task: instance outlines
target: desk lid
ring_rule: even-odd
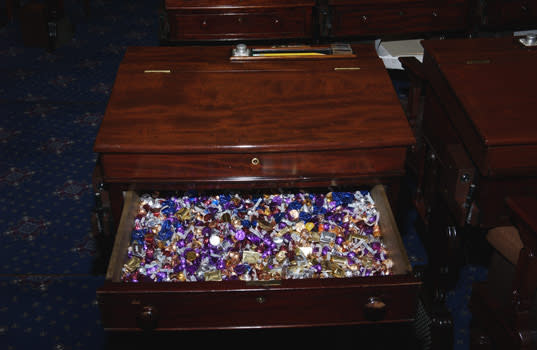
[[[317,59],[280,60],[267,62],[230,62],[231,47],[132,47],[128,49],[120,66],[106,112],[95,142],[94,151],[113,153],[225,153],[336,150],[382,147],[399,147],[414,144],[414,138],[390,80],[372,45],[354,46],[357,57],[352,59],[323,60]]]
[[[476,138],[471,140],[463,135],[472,135],[467,131],[459,130],[468,148],[472,148],[474,144],[480,144],[479,150],[472,150],[476,164],[488,157],[485,163],[481,162],[481,172],[493,172],[504,165],[506,169],[512,165],[516,167],[535,167],[537,164],[518,163],[507,166],[507,162],[500,160],[500,152],[504,152],[502,158],[517,156],[524,157],[526,151],[536,156],[537,144],[537,114],[535,106],[537,99],[537,92],[535,88],[537,80],[537,49],[524,47],[515,37],[501,38],[460,39],[446,40],[424,40],[422,44],[438,70],[465,112],[465,116],[452,116],[452,118],[467,118]],[[454,120],[455,127],[465,125],[461,120]],[[514,150],[519,154],[508,153]]]

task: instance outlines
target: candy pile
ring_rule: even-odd
[[[378,223],[379,214],[369,193],[365,191],[349,192],[275,194],[258,196],[233,194],[206,196],[187,194],[179,197],[159,198],[145,194],[141,198],[126,262],[123,268],[122,277],[125,282],[152,281],[179,281],[262,280],[390,275],[393,264],[383,244]]]

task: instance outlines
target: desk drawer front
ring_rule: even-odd
[[[433,7],[403,7],[395,9],[393,7],[389,8],[369,7],[358,8],[353,6],[343,6],[334,8],[333,17],[333,28],[330,36],[374,35],[385,34],[397,34],[447,30],[450,31],[463,30],[466,25],[466,18],[465,7],[460,5],[455,6]]]
[[[296,290],[289,289],[269,288],[262,290],[238,291],[185,292],[179,290],[167,292],[131,293],[127,292],[117,294],[102,292],[99,296],[99,300],[104,327],[111,330],[132,330],[143,329],[172,330],[230,328],[306,325],[310,326],[356,324],[378,321],[407,321],[412,319],[416,304],[410,301],[416,300],[416,288],[412,285],[399,285],[393,281],[383,286],[363,286],[367,283],[341,288],[312,288]],[[372,298],[385,305],[372,311],[370,306]]]
[[[537,18],[537,2],[529,0],[523,0],[519,1],[487,1],[482,25],[494,27],[510,26],[519,27],[531,25],[535,25]]]
[[[268,153],[256,154],[204,154],[170,155],[145,154],[133,155],[106,154],[102,156],[103,168],[107,181],[142,181],[148,179],[183,181],[191,181],[195,179],[216,179],[220,182],[232,181],[275,180],[293,180],[308,178],[334,178],[340,176],[361,176],[369,174],[384,175],[393,175],[403,169],[406,148],[402,147],[397,153],[392,149],[377,149],[350,151]]]
[[[171,11],[169,15],[170,25],[170,40],[209,40],[251,38],[283,38],[306,37],[311,36],[311,9],[305,8],[291,8],[289,9],[281,9],[259,10],[255,12],[239,9],[232,12],[219,12],[193,13],[177,12]]]

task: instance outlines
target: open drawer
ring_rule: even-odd
[[[360,277],[287,279],[259,281],[230,280],[189,282],[141,282],[135,283],[122,281],[122,269],[127,260],[127,250],[131,242],[131,235],[138,209],[139,198],[136,192],[124,192],[124,207],[104,285],[97,291],[103,326],[107,330],[119,331],[149,329],[161,330],[225,329],[341,325],[349,325],[376,322],[404,322],[413,320],[420,281],[414,277],[383,186],[378,184],[369,191],[379,213],[379,225],[383,241],[390,258],[394,263],[390,275]]]

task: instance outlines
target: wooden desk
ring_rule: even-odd
[[[109,103],[95,143],[95,151],[99,153],[103,169],[104,182],[110,185],[114,215],[119,223],[121,207],[120,191],[129,188],[146,189],[155,187],[206,188],[254,187],[336,185],[361,183],[395,185],[404,171],[405,152],[414,139],[387,74],[373,46],[355,46],[358,57],[354,59],[311,60],[281,60],[246,62],[229,62],[230,47],[209,47],[129,48],[120,67]],[[398,191],[388,191],[394,196]]]
[[[353,46],[356,57],[337,59],[272,59],[264,61],[230,61],[231,47],[130,47],[120,66],[107,109],[95,143],[95,151],[100,154],[104,184],[109,189],[116,223],[124,210],[105,284],[98,292],[104,327],[108,330],[138,330],[143,327],[165,330],[317,326],[330,325],[407,322],[413,319],[420,282],[413,275],[404,251],[384,188],[395,198],[400,179],[404,172],[405,153],[414,140],[390,80],[372,45]],[[132,202],[125,199],[134,191],[149,190],[221,189],[296,188],[325,187],[342,185],[366,186],[376,193],[383,208],[384,228],[393,243],[393,255],[400,256],[395,275],[333,279],[285,280],[274,286],[250,284],[240,280],[215,282],[175,283],[122,283],[118,274],[125,261],[125,242],[129,244],[133,221]],[[388,305],[379,320],[372,320],[363,308],[371,296],[381,296]]]
[[[537,94],[533,83],[537,78],[537,72],[534,67],[537,60],[537,50],[523,46],[515,37],[494,39],[426,40],[422,42],[425,50],[423,72],[427,85],[423,117],[417,128],[422,135],[417,150],[419,161],[415,163],[419,178],[416,202],[425,226],[434,266],[444,275],[450,275],[453,283],[462,258],[470,259],[479,254],[478,246],[465,244],[476,236],[483,243],[484,232],[491,227],[507,224],[509,220],[509,213],[505,204],[505,196],[537,192],[537,122],[534,104]]]
[[[162,37],[166,43],[177,43],[209,41],[216,42],[243,40],[288,40],[312,42],[341,40],[341,38],[354,38],[403,37],[431,35],[460,35],[469,31],[474,15],[473,1],[455,0],[448,3],[431,0],[325,0],[314,1],[294,0],[207,0],[193,2],[184,0],[167,0],[162,2],[164,15],[161,19]]]

